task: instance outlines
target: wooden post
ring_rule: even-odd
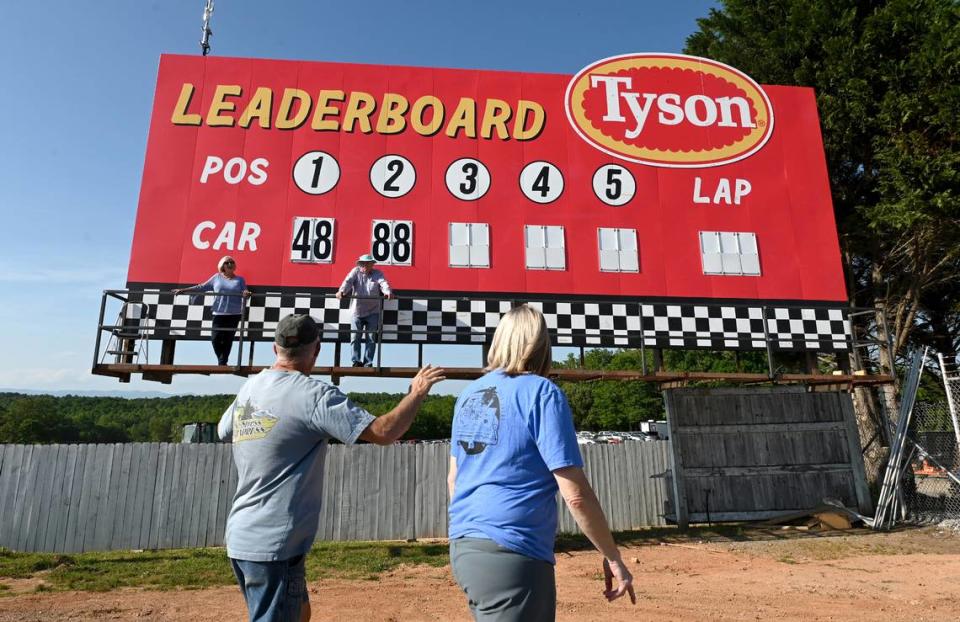
[[[340,366],[341,350],[341,343],[339,340],[334,343],[334,359],[332,364],[332,368],[335,369]],[[332,383],[336,386],[340,385],[341,376],[337,374],[332,374],[331,379]]]
[[[834,395],[842,415],[844,427],[844,435],[846,439],[858,505],[860,514],[873,515],[873,504],[866,477],[863,457],[861,451],[861,446],[859,432],[853,407],[852,397],[849,393],[835,392]]]
[[[170,365],[174,364],[174,360],[176,344],[176,340],[172,339],[164,339],[161,344],[160,365]]]
[[[852,375],[850,357],[847,352],[838,352],[836,355],[836,359],[837,365],[839,369],[843,374],[848,375]]]
[[[653,349],[653,363],[655,372],[662,371],[664,370],[663,359],[663,349],[658,347]]]
[[[675,403],[675,393],[671,390],[665,390],[664,395],[665,408],[669,430],[670,460],[673,489],[673,509],[678,527],[683,530],[687,529],[689,524],[685,488],[683,480],[682,454],[677,445],[679,438],[677,431],[678,424],[676,420],[677,409]]]
[[[176,339],[163,339],[161,344],[160,365],[173,365],[175,357]],[[141,377],[145,380],[154,381],[164,384],[171,384],[173,375],[171,372],[152,372],[144,371]]]

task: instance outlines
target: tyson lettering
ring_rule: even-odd
[[[715,61],[691,56],[659,54],[632,54],[601,60],[580,71],[569,83],[566,96],[566,108],[569,121],[580,136],[597,149],[626,160],[656,166],[686,168],[715,166],[743,159],[759,150],[770,137],[773,126],[773,112],[768,98],[759,85],[743,73]]]

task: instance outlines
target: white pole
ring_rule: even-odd
[[[957,412],[958,406],[954,399],[951,388],[951,382],[960,384],[960,376],[950,379],[945,361],[942,355],[938,353],[938,358],[948,404],[948,407],[958,448],[960,448],[960,426],[958,426],[958,416]]]

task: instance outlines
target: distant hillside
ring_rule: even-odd
[[[223,411],[232,403],[233,395],[176,396],[139,398],[42,395],[0,392],[0,443],[77,443],[152,442],[178,442],[182,437],[182,424],[196,422],[218,422]],[[407,437],[423,439],[448,438],[455,398],[450,396],[429,396]],[[358,405],[377,415],[385,413],[400,401],[402,394],[362,393],[350,395]]]
[[[12,392],[0,394],[0,443],[111,442],[177,442],[182,438],[181,425],[193,422],[216,422],[233,399],[232,395],[141,397],[28,395]],[[577,430],[638,430],[640,422],[665,418],[660,388],[653,383],[598,381],[560,384],[566,394]],[[765,353],[715,353],[692,351],[667,351],[664,355],[670,369],[690,369],[720,371],[761,371],[766,369]],[[450,435],[455,396],[428,396],[406,439],[448,439]],[[633,350],[614,351],[596,349],[586,352],[583,362],[571,355],[564,361],[554,363],[557,368],[616,369],[642,369],[641,352]],[[349,396],[360,406],[377,415],[385,413],[400,401],[402,394],[374,393],[354,393]]]
[[[46,395],[55,396],[110,397],[115,397],[128,399],[147,398],[161,398],[172,397],[174,394],[158,391],[131,391],[115,390],[111,391],[97,390],[37,390],[14,388],[4,388],[0,387],[0,394]]]

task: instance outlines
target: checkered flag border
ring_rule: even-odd
[[[702,304],[683,302],[592,302],[526,299],[527,303],[543,312],[555,346],[641,347],[663,347],[749,350],[765,348],[767,336],[775,350],[841,351],[850,349],[850,324],[845,308],[769,305],[765,306],[748,303]],[[480,344],[491,339],[501,316],[513,306],[513,300],[432,296],[423,298],[411,297],[384,301],[382,338],[384,342]],[[272,341],[277,321],[290,313],[309,314],[323,325],[323,341],[349,341],[352,325],[349,301],[307,293],[275,293],[251,299],[246,325],[247,336],[254,341]],[[127,316],[139,318],[143,310],[137,304],[147,304],[146,321],[154,338],[209,339],[212,320],[209,304],[190,304],[190,296],[150,290],[130,294]]]

